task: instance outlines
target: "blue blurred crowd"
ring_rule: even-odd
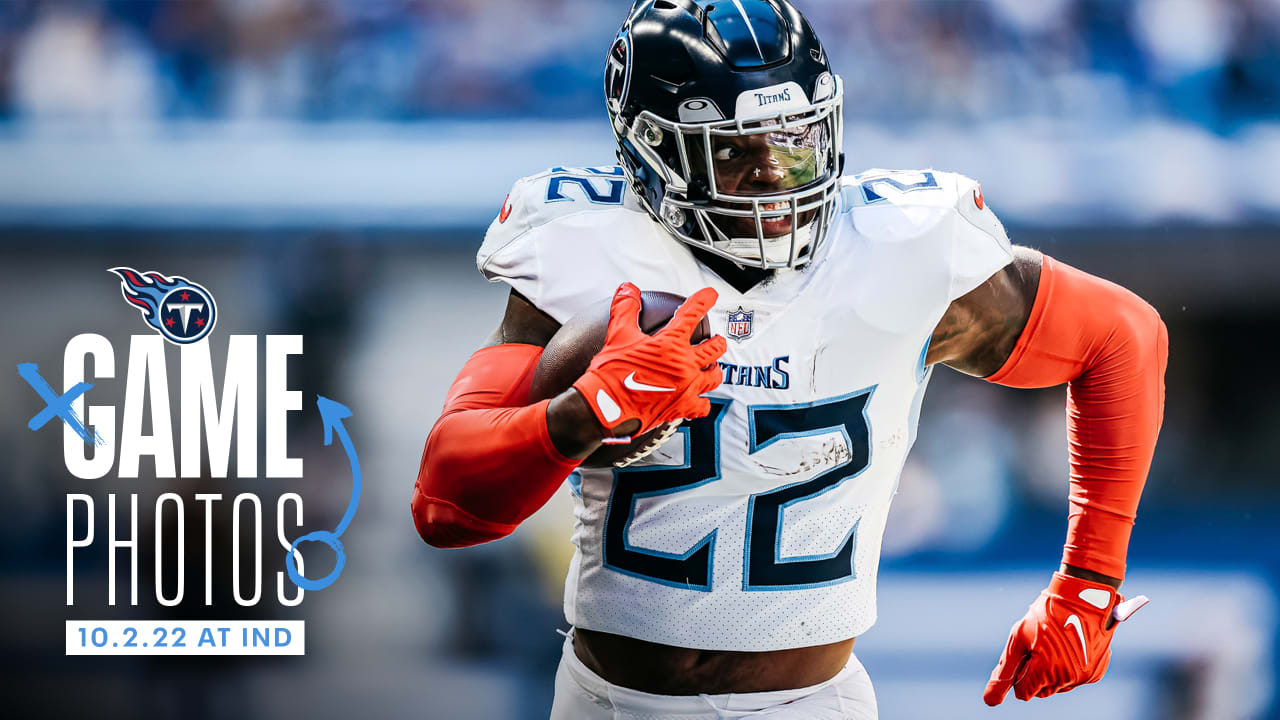
[[[8,0],[0,3],[0,118],[100,122],[175,119],[392,120],[494,117],[588,117],[601,113],[600,78],[603,55],[631,0]],[[848,88],[850,119],[887,123],[946,122],[1054,117],[1103,126],[1152,117],[1188,122],[1222,133],[1280,114],[1280,2],[1264,0],[795,0],[815,24]]]

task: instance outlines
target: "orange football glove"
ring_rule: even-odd
[[[680,306],[666,326],[651,336],[640,329],[641,293],[635,285],[625,282],[618,289],[611,304],[608,330],[603,348],[593,359],[586,373],[573,385],[583,396],[604,428],[611,432],[631,419],[639,419],[641,426],[633,435],[638,435],[669,421],[701,417],[710,413],[710,402],[699,396],[718,387],[724,379],[716,361],[727,351],[725,338],[717,335],[697,345],[690,345],[692,332],[716,301],[718,294],[709,287],[695,293]]]
[[[1031,605],[1025,617],[1013,627],[1006,647],[985,688],[984,700],[990,707],[1000,704],[1011,687],[1018,699],[1025,700],[1068,691],[1079,685],[1099,681],[1106,672],[1110,658],[1110,645],[1116,623],[1124,621],[1149,601],[1144,595],[1126,601],[1119,592],[1110,586],[1055,572],[1049,585]]]

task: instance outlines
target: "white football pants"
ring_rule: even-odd
[[[741,718],[767,718],[771,720],[876,720],[878,716],[874,692],[868,675],[855,655],[835,677],[821,684],[792,690],[752,693],[680,696],[657,695],[625,688],[609,683],[584,665],[574,653],[571,634],[565,641],[555,683],[555,696],[550,720],[725,720]]]

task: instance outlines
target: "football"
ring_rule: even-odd
[[[588,307],[565,322],[547,344],[533,375],[530,394],[531,403],[554,397],[565,391],[586,372],[593,358],[603,347],[608,328],[611,297]],[[602,445],[581,464],[587,467],[621,467],[633,463],[659,447],[679,428],[679,422],[672,422],[661,425],[635,438],[630,443]],[[653,291],[645,291],[640,294],[643,301],[638,323],[644,332],[653,334],[666,325],[685,298],[675,294]],[[696,344],[710,338],[710,324],[705,316],[692,333],[691,342]]]

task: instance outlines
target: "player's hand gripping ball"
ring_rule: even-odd
[[[604,307],[591,307],[568,320],[548,343],[532,377],[530,401],[553,397],[572,386],[585,398],[599,422],[612,437],[582,463],[589,467],[625,466],[656,449],[677,430],[682,420],[705,416],[711,411],[709,401],[699,396],[720,386],[724,376],[716,361],[727,351],[724,337],[711,338],[706,314],[713,306],[718,294],[708,287],[685,299],[669,293],[641,292],[632,283],[623,283],[613,297],[606,316]]]
[[[1111,655],[1110,644],[1117,624],[1125,620],[1148,602],[1146,595],[1127,600],[1111,586],[1054,572],[1051,583],[1030,606],[1027,615],[1012,628],[1007,645],[985,688],[984,701],[991,706],[999,705],[1011,688],[1020,700],[1066,692],[1079,685],[1096,682],[1105,675]]]

